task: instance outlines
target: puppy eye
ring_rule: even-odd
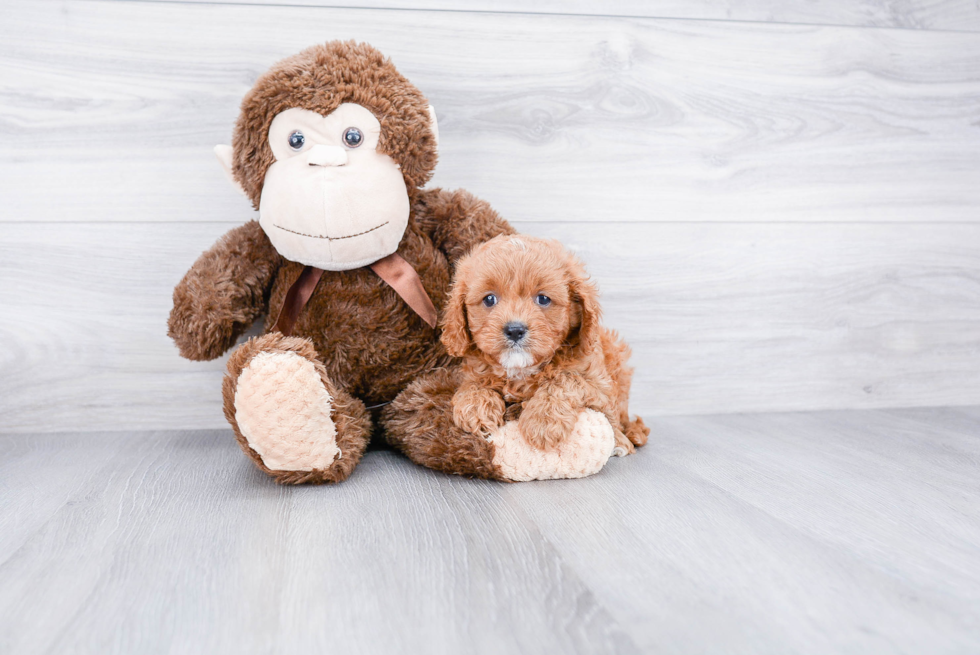
[[[550,305],[552,301],[549,297],[543,294],[538,294],[535,299],[536,304],[542,307],[546,307]]]
[[[497,297],[493,294],[489,294],[483,298],[483,303],[485,307],[490,308],[497,304]]]
[[[351,148],[357,148],[363,142],[363,134],[357,127],[350,127],[345,130],[343,137],[344,143]]]
[[[288,143],[290,147],[294,150],[298,151],[302,149],[305,144],[305,137],[301,131],[296,130],[291,133],[288,138]]]

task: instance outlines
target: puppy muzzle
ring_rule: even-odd
[[[526,324],[518,321],[511,321],[506,324],[503,329],[503,333],[510,347],[513,347],[518,345],[525,340],[528,332],[528,328]]]

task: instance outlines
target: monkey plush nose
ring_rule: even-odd
[[[344,148],[340,146],[315,145],[309,151],[307,158],[308,164],[312,166],[341,166],[347,163],[347,154]]]
[[[509,322],[504,326],[503,331],[508,340],[515,343],[521,340],[526,334],[528,330],[525,324],[518,322]]]

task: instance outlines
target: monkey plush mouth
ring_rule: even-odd
[[[322,235],[313,235],[300,232],[283,227],[277,224],[273,223],[274,227],[296,235],[312,238],[321,239],[325,239],[329,241],[348,239],[364,235],[379,229],[389,224],[391,221],[385,221],[384,223],[358,233],[339,237],[333,237]]]
[[[345,103],[326,116],[296,106],[279,112],[269,129],[269,145],[276,159],[266,170],[259,205],[259,222],[275,248],[285,259],[330,271],[350,270],[371,264],[397,251],[412,212],[406,182],[398,163],[377,148],[380,142],[381,126],[377,117],[360,105]],[[356,133],[359,140],[353,142],[344,141],[345,135]]]

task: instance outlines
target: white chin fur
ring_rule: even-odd
[[[505,351],[499,356],[499,362],[504,369],[508,378],[522,378],[533,372],[534,357],[525,350],[517,348],[513,348]]]

